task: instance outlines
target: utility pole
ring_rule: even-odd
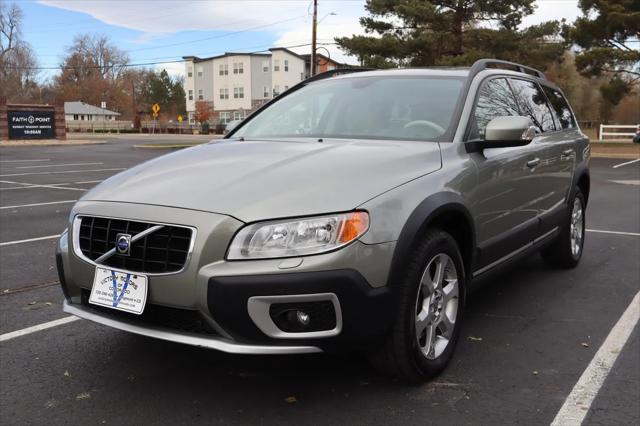
[[[312,39],[311,66],[311,76],[316,75],[316,66],[317,58],[316,54],[317,34],[317,11],[318,1],[314,0],[313,22],[312,35]]]

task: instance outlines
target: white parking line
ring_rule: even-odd
[[[59,238],[60,234],[56,235],[53,235],[21,240],[17,240],[5,242],[0,243],[0,247],[5,246],[32,242],[45,240]]]
[[[0,210],[9,209],[13,209],[29,207],[33,207],[50,205],[63,204],[74,203],[78,200],[65,200],[63,201],[47,202],[43,203],[39,203],[20,205],[8,206],[4,206],[0,207]]]
[[[109,171],[119,171],[126,170],[123,168],[107,168],[103,169],[83,170],[58,171],[48,172],[38,172],[20,173],[8,174],[0,175],[0,177],[22,176],[35,175],[63,174],[70,173],[96,172]]]
[[[630,161],[618,164],[613,166],[614,169],[638,162],[640,162],[640,158],[638,159],[637,159]]]
[[[61,189],[66,190],[83,191],[87,191],[87,189],[81,188],[67,187],[63,185],[80,184],[101,182],[102,180],[95,181],[91,181],[68,183],[46,184],[36,184],[26,183],[14,181],[0,180],[0,183],[5,183],[17,185],[24,185],[19,187],[0,188],[0,191],[7,190],[25,189],[42,188]]]
[[[625,232],[615,231],[598,230],[592,229],[586,229],[586,232],[598,233],[609,234],[617,235],[636,236],[640,236],[640,233]]]
[[[9,340],[43,330],[72,322],[81,319],[74,316],[68,316],[63,318],[56,320],[40,324],[34,326],[11,332],[0,335],[0,342]]]
[[[630,336],[640,317],[640,293],[639,291],[611,331],[578,381],[567,398],[551,424],[553,426],[581,425],[588,413],[590,407],[619,355]]]
[[[35,159],[31,160],[0,160],[0,163],[5,163],[22,162],[39,162],[50,161],[50,159]]]
[[[75,166],[96,165],[100,165],[105,164],[102,162],[94,162],[90,163],[82,163],[60,164],[46,165],[28,166],[24,166],[16,167],[16,169],[22,169],[41,168],[54,167]]]

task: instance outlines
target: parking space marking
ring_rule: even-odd
[[[600,230],[590,229],[586,229],[586,232],[599,233],[616,235],[635,236],[640,236],[640,233],[626,232],[614,231]]]
[[[19,185],[23,185],[22,187],[18,187],[0,188],[0,191],[5,190],[27,189],[40,188],[45,188],[58,189],[80,191],[87,191],[87,189],[81,188],[67,187],[64,185],[78,184],[93,183],[100,182],[103,180],[93,181],[79,182],[69,183],[47,184],[35,184],[12,181],[0,180],[0,183],[5,183]]]
[[[41,162],[50,161],[50,159],[35,159],[31,160],[0,160],[0,163],[5,163],[24,162]]]
[[[551,424],[552,426],[581,425],[585,418],[596,396],[637,323],[640,317],[640,293],[639,291],[611,331],[579,379]]]
[[[56,234],[58,235],[53,235],[28,239],[21,240],[17,240],[5,242],[0,243],[0,247],[5,246],[17,244],[27,243],[32,242],[45,240],[59,238],[61,234]]]
[[[74,203],[78,200],[65,200],[63,201],[48,202],[42,203],[37,203],[21,205],[8,206],[4,206],[0,207],[0,210],[9,209],[13,209],[29,207],[45,206],[50,205],[63,204]]]
[[[0,335],[0,342],[8,341],[9,340],[36,332],[44,330],[61,325],[63,325],[81,319],[74,316],[68,316],[63,318],[36,325],[34,326],[11,332]]]
[[[60,164],[39,165],[33,166],[21,166],[15,168],[17,169],[22,169],[41,168],[56,167],[75,166],[96,165],[102,165],[105,163],[101,162],[94,162],[90,163],[82,163]]]
[[[640,158],[630,161],[618,164],[613,166],[614,169],[628,165],[638,162],[640,162]]]
[[[39,172],[16,173],[10,174],[6,174],[0,175],[0,177],[25,176],[34,175],[64,174],[69,173],[80,173],[91,172],[114,171],[121,171],[126,169],[124,168],[107,168],[103,169],[99,169],[77,170],[61,171]]]

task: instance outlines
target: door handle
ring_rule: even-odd
[[[540,158],[536,158],[532,160],[531,160],[526,163],[527,167],[532,168],[536,167],[540,162]]]
[[[574,152],[574,150],[572,149],[569,149],[562,151],[562,158],[564,158],[571,157]]]

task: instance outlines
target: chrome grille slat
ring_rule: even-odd
[[[161,225],[154,223],[88,216],[81,216],[76,218],[78,231],[74,242],[78,254],[93,263],[136,272],[152,274],[165,274],[178,272],[184,268],[188,260],[192,246],[195,232],[191,228],[167,224]],[[131,248],[129,257],[115,252],[116,236],[119,232],[131,234]]]

